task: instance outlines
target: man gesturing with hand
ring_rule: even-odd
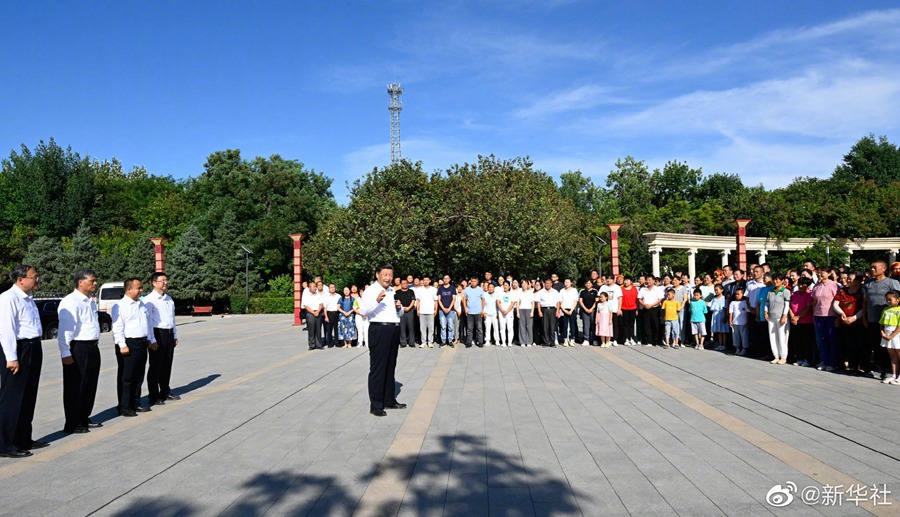
[[[394,274],[393,267],[386,263],[379,266],[375,271],[376,281],[366,289],[360,302],[360,311],[369,321],[368,335],[370,359],[370,369],[368,379],[368,387],[370,402],[370,413],[376,416],[386,416],[386,409],[403,409],[407,405],[397,402],[395,395],[395,372],[400,341],[400,315],[404,311],[400,301],[395,299],[394,290],[391,286]]]

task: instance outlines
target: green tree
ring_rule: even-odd
[[[173,296],[181,299],[195,301],[205,299],[207,294],[203,288],[204,274],[206,259],[204,253],[206,242],[196,226],[190,225],[178,239],[167,256],[167,262],[166,269],[170,284],[169,288]]]
[[[244,253],[241,247],[240,229],[237,220],[232,212],[226,210],[210,239],[207,239],[204,249],[205,263],[202,269],[203,273],[202,288],[206,297],[215,300],[226,298],[232,291],[238,277],[244,277]]]
[[[650,184],[653,196],[652,203],[659,208],[671,202],[682,201],[693,203],[698,197],[703,178],[702,169],[691,169],[686,163],[671,161],[666,163],[662,170],[655,169],[650,178]]]
[[[871,180],[878,185],[886,185],[892,182],[900,182],[900,148],[888,140],[886,136],[876,138],[873,133],[858,141],[844,157],[842,164],[838,165],[833,174],[834,179],[845,184]]]
[[[40,278],[39,292],[46,293],[64,294],[71,290],[72,286],[68,280],[72,273],[69,269],[69,256],[63,249],[58,239],[43,236],[37,238],[31,242],[25,255],[23,262],[32,266],[36,269]]]

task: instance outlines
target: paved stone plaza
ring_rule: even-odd
[[[135,418],[115,417],[115,358],[110,334],[102,336],[103,362],[95,418],[106,425],[85,435],[63,435],[60,357],[55,342],[44,341],[45,359],[35,421],[35,438],[53,442],[25,460],[0,459],[0,515],[455,515],[865,515],[900,515],[900,388],[873,381],[691,349],[669,350],[633,347],[401,349],[398,364],[399,399],[410,407],[381,418],[369,415],[366,388],[368,354],[365,349],[308,351],[305,334],[286,316],[236,316],[181,319],[172,388],[183,397]],[[789,482],[798,487],[791,503],[778,509],[765,501],[775,484],[790,492]]]

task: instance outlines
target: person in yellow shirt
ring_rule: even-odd
[[[672,348],[680,348],[681,323],[680,318],[680,312],[682,308],[682,303],[675,299],[675,290],[670,288],[666,292],[666,299],[662,302],[661,307],[664,312],[665,324],[665,331],[664,340],[667,347]]]

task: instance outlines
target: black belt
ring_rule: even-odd
[[[154,327],[154,330],[164,332],[174,333],[174,328],[166,328]]]
[[[31,338],[17,339],[17,343],[30,344],[37,342],[40,342],[40,337],[33,337],[35,338]]]
[[[71,344],[75,344],[76,343],[88,345],[98,345],[99,339],[97,340],[73,340],[69,343]]]
[[[370,322],[370,325],[379,326],[399,326],[399,323],[389,322]]]

